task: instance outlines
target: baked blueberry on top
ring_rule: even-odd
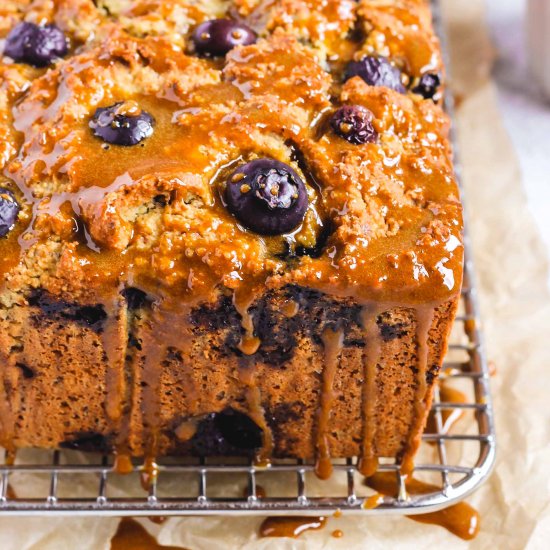
[[[418,85],[413,88],[412,92],[422,95],[426,99],[431,99],[435,96],[439,89],[441,83],[441,79],[438,74],[430,73],[425,73],[420,79]]]
[[[269,235],[280,235],[292,231],[303,221],[308,205],[308,200],[305,184],[297,173],[289,166],[277,160],[266,158],[262,158],[250,162],[241,166],[230,176],[226,186],[225,197],[229,209],[244,226],[260,234]]]
[[[27,63],[36,67],[44,67],[52,63],[58,58],[64,57],[68,52],[67,40],[64,33],[56,25],[49,25],[41,26],[28,22],[23,22],[16,26],[7,36],[4,51],[4,55],[8,56],[16,62]]]
[[[351,143],[356,144],[372,143],[376,141],[378,135],[372,123],[373,115],[369,110],[362,106],[358,105],[345,105],[338,109],[331,118],[330,122],[333,130],[336,134]]]
[[[0,188],[0,238],[6,236],[15,224],[20,208],[12,192],[4,188]]]
[[[383,86],[404,94],[406,90],[402,83],[400,70],[394,66],[385,57],[379,57],[367,56],[358,61],[350,61],[345,72],[344,79],[346,81],[353,77],[358,76],[364,80],[368,84],[374,86]]]
[[[138,105],[134,101],[120,102],[105,108],[97,108],[89,125],[95,135],[107,143],[112,144],[126,146],[136,145],[153,134],[154,128],[154,118],[148,113],[140,109]]]
[[[192,38],[196,52],[201,55],[217,57],[218,56],[223,56],[236,46],[253,44],[257,41],[257,36],[254,31],[244,24],[228,19],[215,19],[204,22],[197,26],[193,33]]]

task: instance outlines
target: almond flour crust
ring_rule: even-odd
[[[317,458],[318,476],[330,475],[329,457],[360,456],[363,473],[372,472],[379,457],[394,457],[409,466],[422,432],[459,297],[462,273],[462,216],[448,138],[449,122],[438,101],[367,84],[357,76],[343,83],[345,64],[364,55],[387,56],[403,73],[403,84],[411,91],[425,72],[445,75],[427,1],[400,0],[152,1],[67,0],[23,2],[7,0],[0,9],[0,36],[5,37],[19,21],[56,23],[70,39],[70,54],[44,70],[3,59],[0,65],[0,185],[14,192],[22,207],[16,227],[0,243],[0,443],[11,450],[23,447],[70,447],[152,458],[163,454],[255,454],[261,459],[276,457]],[[302,225],[290,236],[262,237],[241,227],[222,202],[226,176],[241,163],[267,156],[289,164],[305,180],[310,204]],[[89,121],[96,109],[120,101],[133,101],[155,117],[155,132],[141,147],[106,147],[90,132]],[[196,56],[189,38],[195,25],[216,17],[238,18],[258,32],[258,43],[233,49],[223,58],[210,59]],[[357,146],[332,133],[327,119],[342,104],[360,105],[371,110],[379,141]],[[241,412],[254,422],[261,435],[261,449],[239,446],[213,413],[226,415],[238,427]]]

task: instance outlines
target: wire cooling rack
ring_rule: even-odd
[[[343,513],[380,514],[411,514],[431,512],[447,507],[465,498],[488,477],[495,460],[495,440],[488,368],[480,328],[474,275],[467,235],[464,283],[459,311],[440,378],[445,392],[436,387],[429,433],[424,433],[413,476],[429,483],[434,489],[425,494],[409,494],[396,463],[382,462],[378,470],[395,474],[396,496],[378,499],[375,509],[368,505],[375,492],[363,484],[363,477],[357,472],[357,459],[335,460],[333,477],[327,482],[315,478],[313,463],[293,460],[276,460],[266,469],[247,461],[192,460],[185,458],[166,458],[158,464],[158,476],[145,491],[140,485],[140,464],[133,474],[121,475],[114,471],[111,456],[78,453],[74,451],[21,451],[14,464],[0,464],[0,515],[71,515],[156,516],[221,514],[276,515],[323,515],[340,509]],[[440,35],[444,39],[438,2],[434,0],[434,16]],[[445,401],[445,395],[462,396],[458,402]],[[452,103],[449,97],[446,105],[452,115]],[[458,420],[451,429],[448,424],[453,419]]]

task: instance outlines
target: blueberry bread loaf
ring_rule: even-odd
[[[380,457],[392,457],[408,466],[419,443],[460,292],[463,256],[461,208],[448,139],[449,122],[440,105],[445,73],[426,0],[4,0],[0,9],[0,357],[0,444],[8,449],[66,447],[148,458],[169,454],[315,458],[319,477],[330,475],[330,457],[359,457],[362,472],[371,473]]]

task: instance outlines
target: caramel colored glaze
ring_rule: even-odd
[[[362,505],[363,510],[364,509],[374,509],[378,507],[382,502],[384,497],[384,495],[383,495],[379,493],[372,495],[365,499]]]
[[[331,409],[335,397],[334,392],[334,381],[343,344],[344,335],[342,330],[333,330],[329,328],[323,332],[322,337],[325,352],[325,359],[323,371],[323,378],[322,387],[320,395],[320,404],[317,423],[317,442],[315,472],[318,478],[325,480],[331,476],[333,469],[331,459],[332,456],[327,436],[330,426]]]
[[[449,434],[452,428],[464,415],[465,411],[461,409],[454,409],[450,410],[446,409],[441,409],[441,429],[438,429],[436,417],[434,411],[430,411],[425,431],[427,433],[436,433],[440,432],[444,434]],[[439,382],[439,393],[441,402],[454,403],[467,403],[467,396],[462,392],[451,387],[444,382]]]
[[[256,487],[256,496],[261,499],[266,498],[267,494],[265,488],[262,486],[257,484]],[[247,497],[251,496],[248,486],[243,489],[243,493],[242,493],[244,498],[249,498]]]
[[[147,530],[132,518],[123,518],[120,522],[117,531],[111,540],[111,550],[186,550],[182,547],[160,545],[153,536],[148,533]]]
[[[17,495],[15,491],[12,486],[8,484],[8,486],[6,492],[6,496],[8,500],[11,499],[13,499],[12,500],[17,498]]]
[[[147,456],[141,469],[140,474],[140,480],[142,488],[146,491],[148,491],[156,480],[158,476],[158,467],[155,456]]]
[[[412,516],[408,516],[415,521],[428,524],[439,525],[460,538],[464,540],[471,540],[475,538],[479,532],[480,526],[480,517],[478,512],[467,503],[460,503],[436,512]]]
[[[250,417],[262,431],[263,436],[262,447],[257,454],[256,459],[256,464],[260,466],[267,466],[273,450],[273,439],[271,430],[268,425],[265,416],[265,412],[262,405],[262,397],[259,386],[256,379],[257,375],[256,369],[250,365],[244,365],[239,368],[239,377],[246,390],[246,396],[248,408],[248,413]],[[246,351],[252,351],[246,347],[252,342],[253,353],[255,353],[260,344],[259,340],[253,335],[254,329],[254,325],[253,320],[249,313],[249,309],[252,305],[258,291],[253,285],[250,289],[246,289],[239,290],[234,293],[234,305],[242,320],[242,326],[245,333],[241,342],[240,349],[247,355]]]
[[[326,524],[326,518],[322,517],[292,516],[293,517],[275,516],[273,517],[267,517],[262,523],[260,527],[259,533],[261,537],[283,537],[296,538],[306,531],[322,529]]]
[[[363,391],[363,446],[361,456],[359,460],[358,469],[361,474],[365,476],[369,476],[376,472],[378,464],[378,460],[376,456],[374,447],[375,425],[375,412],[377,395],[376,392],[376,373],[380,352],[381,340],[376,320],[380,311],[371,307],[364,307],[362,313],[362,323],[365,334],[364,374]]]
[[[285,316],[291,318],[297,315],[299,311],[299,304],[296,302],[291,300],[289,301],[288,301],[284,304],[282,312],[283,312]]]
[[[143,359],[142,372],[142,410],[145,427],[145,445],[146,451],[145,474],[149,479],[156,470],[156,467],[150,468],[154,463],[158,451],[159,437],[159,427],[161,415],[160,380],[161,380],[162,364],[169,348],[184,349],[190,343],[190,335],[187,327],[182,326],[181,319],[187,317],[189,311],[185,306],[178,311],[163,311],[159,308],[155,308],[151,313],[147,327],[146,338],[143,338],[141,355]],[[193,391],[190,386],[189,391]]]
[[[147,519],[153,523],[160,525],[166,522],[168,518],[167,517],[159,516],[149,516]]]
[[[105,408],[109,432],[117,435],[113,446],[122,458],[130,448],[144,449],[145,460],[142,475],[146,488],[156,475],[161,434],[163,365],[170,350],[187,350],[194,342],[189,316],[194,306],[215,303],[222,293],[231,293],[243,327],[237,378],[246,400],[240,406],[263,431],[263,445],[256,460],[265,464],[275,447],[258,381],[255,355],[261,348],[250,309],[266,291],[296,285],[360,303],[368,314],[364,322],[367,348],[364,363],[362,471],[371,474],[376,463],[373,399],[376,358],[382,342],[376,332],[376,312],[403,306],[416,310],[418,367],[413,434],[420,433],[429,403],[426,380],[429,330],[434,309],[459,295],[462,273],[462,214],[451,159],[448,118],[436,103],[365,83],[358,78],[341,83],[343,62],[366,54],[392,56],[412,80],[427,71],[442,71],[438,43],[432,32],[428,7],[415,3],[405,10],[375,2],[341,0],[253,3],[236,0],[228,3],[228,11],[254,26],[261,38],[257,44],[233,49],[223,61],[193,57],[187,35],[197,22],[225,15],[181,1],[177,10],[160,2],[139,3],[123,13],[120,20],[93,6],[79,14],[80,32],[72,38],[79,47],[48,69],[36,70],[4,60],[0,62],[0,154],[1,184],[13,189],[23,204],[19,227],[0,243],[0,297],[16,295],[24,303],[33,288],[79,304],[102,304],[108,317],[100,336],[109,367],[105,374]],[[302,225],[289,235],[261,237],[240,226],[223,204],[225,179],[236,165],[260,157],[272,157],[290,164],[305,180],[310,206]],[[89,121],[97,108],[131,99],[155,118],[154,134],[137,147],[106,146],[90,132]],[[325,361],[317,431],[318,476],[330,474],[329,422],[333,403],[333,382],[342,338],[324,335]],[[379,141],[355,147],[326,129],[324,123],[337,104],[359,104],[372,111]],[[145,291],[151,301],[151,309],[136,322],[119,293],[130,286]],[[5,399],[0,399],[1,444],[10,450],[16,421]],[[53,3],[44,20],[72,21],[71,2]],[[192,404],[185,413],[192,418],[199,400],[190,381],[183,390]],[[129,338],[139,324],[139,350],[129,353]],[[414,441],[405,455],[404,470],[411,469]],[[7,393],[5,378],[0,375],[0,396]],[[131,431],[138,417],[144,429]],[[297,249],[319,251],[297,256]],[[181,428],[180,440],[193,435]],[[289,305],[289,317],[299,312]]]
[[[429,331],[432,325],[433,319],[433,310],[430,308],[423,308],[419,307],[416,309],[417,319],[416,333],[417,347],[417,358],[416,393],[415,404],[416,414],[415,421],[411,429],[411,434],[420,434],[416,439],[411,439],[407,450],[401,462],[401,473],[408,474],[414,470],[414,464],[413,459],[421,442],[420,435],[426,421],[426,415],[430,408],[432,396],[432,392],[428,392],[427,380],[428,358],[428,345]]]
[[[335,530],[331,533],[331,535],[332,537],[337,538],[342,538],[344,535],[343,531],[339,529]]]
[[[370,32],[363,47],[363,52],[368,53],[379,51],[390,57],[400,59],[400,64],[404,66],[406,73],[414,79],[425,72],[436,72],[441,70],[441,55],[437,47],[434,48],[434,37],[427,33],[415,33],[416,29],[429,27],[430,23],[425,10],[414,8],[411,2],[407,2],[406,5],[383,4],[373,8],[373,2],[364,2],[362,8],[359,9],[359,16],[363,19],[362,23],[368,31],[374,27],[374,32]]]
[[[13,443],[14,431],[14,426],[13,415],[7,399],[0,398],[0,446],[6,449],[6,464],[8,464],[9,456],[15,456],[15,448]],[[3,396],[6,390],[3,376],[0,376],[0,395]],[[3,356],[2,352],[0,350],[0,365],[7,364],[7,358]]]
[[[407,516],[415,521],[431,524],[439,525],[460,538],[466,540],[471,540],[477,536],[480,528],[480,518],[478,512],[468,504],[463,501],[442,510],[431,513]],[[392,496],[396,496],[397,492],[397,481],[394,473],[388,472],[380,472],[369,478],[365,482],[368,486],[385,495]],[[407,490],[410,494],[424,494],[441,491],[439,487],[422,482],[413,478],[408,478],[405,483]]]
[[[106,390],[105,409],[113,433],[121,433],[121,426],[123,414],[123,405],[125,397],[125,385],[124,370],[127,339],[126,330],[120,330],[126,328],[126,310],[124,300],[119,296],[105,304],[105,310],[107,318],[102,334],[103,346],[106,351],[108,362],[107,377],[105,383]],[[128,473],[132,471],[131,459],[127,455],[127,449],[125,440],[119,440],[116,444],[116,451],[120,454],[115,461],[114,469],[122,473]]]
[[[5,457],[4,462],[6,466],[13,466],[15,463],[17,452],[16,450],[9,450],[9,449],[5,451]]]
[[[124,454],[116,453],[113,465],[113,471],[118,474],[125,475],[132,473],[134,470],[133,464],[131,458],[128,454]]]
[[[110,259],[112,279],[151,278],[169,287],[178,300],[199,298],[201,293],[222,284],[246,287],[259,272],[272,285],[292,281],[324,290],[334,288],[341,295],[355,295],[360,299],[391,297],[415,302],[445,298],[458,290],[460,279],[460,209],[448,154],[448,142],[437,135],[445,135],[448,122],[437,106],[366,85],[354,78],[343,86],[340,101],[362,103],[373,110],[381,137],[380,143],[353,149],[347,142],[328,133],[313,140],[317,115],[330,108],[330,78],[317,63],[312,51],[293,42],[294,26],[282,35],[276,9],[271,24],[278,29],[267,41],[231,52],[221,73],[213,62],[184,55],[162,37],[134,38],[117,31],[108,32],[101,43],[66,60],[33,82],[13,108],[20,152],[6,165],[6,176],[15,182],[32,208],[34,218],[20,243],[39,242],[55,236],[70,240],[76,237],[66,225],[73,223],[59,212],[62,203],[70,202],[77,217],[84,219],[88,245]],[[238,227],[221,202],[216,189],[225,167],[255,153],[281,157],[291,154],[284,144],[290,139],[306,158],[308,167],[323,190],[322,205],[336,227],[331,243],[336,252],[331,259],[326,251],[319,259],[304,258],[294,269],[265,255],[265,240]],[[196,223],[203,236],[216,227],[216,261],[204,261],[215,249],[207,243],[200,259],[183,255],[190,245],[187,239],[175,238],[181,230],[178,219],[163,219],[166,237],[174,239],[169,251],[160,239],[159,250],[143,249],[140,238],[147,236],[144,226],[128,227],[128,222],[112,211],[116,198],[134,188],[141,194],[152,177],[156,186],[196,197],[210,211]],[[141,146],[103,148],[100,140],[93,137],[86,123],[97,105],[96,90],[103,90],[102,105],[130,96],[156,118],[155,134]],[[324,10],[314,10],[325,23],[309,19],[321,42],[337,20],[346,29],[355,16],[353,2],[329,2]],[[109,282],[97,255],[78,250],[75,260],[85,257],[94,276],[93,290],[101,294]],[[148,75],[155,79],[133,93],[116,85],[130,71],[137,80]],[[375,206],[391,189],[400,196],[381,218]],[[373,205],[360,214],[354,205],[368,200]],[[387,255],[396,255],[395,268],[388,265]],[[262,65],[271,63],[275,70],[263,74]],[[373,165],[373,171],[359,171],[361,165]],[[300,79],[291,77],[296,67],[300,67]],[[192,289],[186,288],[190,278],[198,282]],[[197,242],[195,252],[200,255],[201,242]],[[292,239],[308,238],[299,232]],[[169,209],[182,212],[181,204]],[[239,91],[246,81],[249,91]],[[359,226],[372,227],[366,234]],[[118,257],[108,250],[123,251]],[[371,179],[374,186],[362,185]]]
[[[249,313],[249,309],[252,305],[257,292],[245,290],[245,292],[234,293],[234,304],[238,312],[241,316],[242,320],[241,324],[244,331],[244,334],[238,346],[239,350],[246,355],[254,355],[258,350],[261,344],[260,340],[254,335],[254,330],[255,330],[253,318]]]
[[[188,441],[194,436],[197,430],[197,422],[192,420],[186,421],[179,425],[175,430],[175,434],[178,440],[183,442]]]

